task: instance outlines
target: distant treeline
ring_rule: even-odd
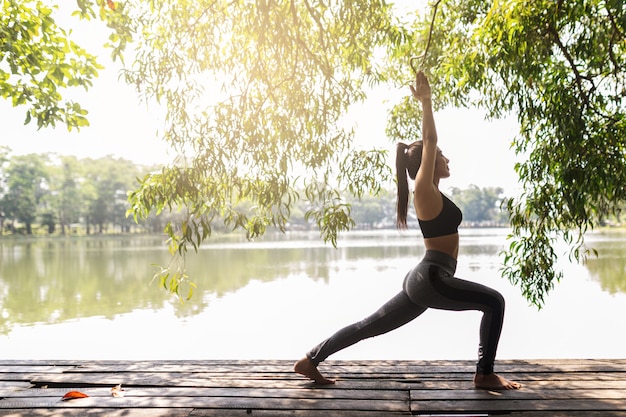
[[[508,218],[506,213],[500,209],[501,202],[506,198],[503,194],[503,189],[499,187],[490,187],[482,188],[472,185],[465,189],[455,188],[450,189],[447,193],[463,212],[463,227],[477,227],[508,226]],[[359,228],[395,228],[396,204],[396,197],[395,190],[386,192],[378,196],[366,196],[360,200],[354,199],[347,199],[352,206],[352,215]],[[409,210],[408,224],[418,223],[413,210]]]
[[[137,186],[137,178],[159,167],[144,167],[127,160],[110,156],[94,159],[89,158],[79,159],[73,156],[60,156],[53,154],[36,154],[9,156],[10,149],[0,147],[0,225],[3,234],[90,234],[116,232],[129,232],[136,227],[149,230],[152,226],[149,222],[139,226],[134,223],[133,218],[126,218],[126,212],[129,207],[127,200],[127,191]]]
[[[168,221],[175,220],[179,213],[162,213],[158,216],[152,215],[146,220],[138,223],[126,215],[129,206],[127,192],[138,187],[137,179],[161,168],[160,166],[142,166],[128,160],[108,156],[96,159],[48,154],[35,154],[11,156],[8,148],[0,148],[0,230],[2,234],[49,235],[124,233],[161,233]],[[452,189],[450,194],[463,211],[465,225],[507,225],[507,217],[499,210],[499,204],[502,199],[502,189],[471,186],[467,189]],[[367,196],[360,199],[348,198],[357,228],[395,228],[395,191],[387,191],[377,196]],[[305,220],[305,212],[309,209],[303,203],[291,211],[290,228],[302,230],[314,227]],[[216,224],[213,230],[220,231],[220,225]]]

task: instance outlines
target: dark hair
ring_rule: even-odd
[[[396,157],[397,200],[396,211],[397,216],[396,225],[398,229],[407,229],[407,216],[409,196],[407,173],[409,178],[414,180],[421,163],[423,141],[417,141],[408,145],[401,142],[397,144]]]

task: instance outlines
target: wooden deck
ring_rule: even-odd
[[[531,360],[499,361],[496,368],[500,374],[525,384],[521,391],[493,392],[474,389],[471,383],[473,364],[469,361],[328,361],[319,368],[326,374],[339,380],[335,386],[317,387],[291,371],[293,361],[0,361],[0,416],[221,416],[372,417],[412,415],[431,416],[467,416],[506,415],[516,417],[626,417],[626,360]],[[75,390],[88,394],[87,398],[62,400],[63,394]],[[121,383],[125,397],[113,397],[110,389]]]

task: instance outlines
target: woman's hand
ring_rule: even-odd
[[[431,98],[431,89],[427,78],[423,71],[420,71],[416,73],[415,87],[410,85],[411,92],[415,98],[421,101]]]

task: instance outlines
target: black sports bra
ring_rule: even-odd
[[[433,238],[453,234],[458,232],[458,227],[462,220],[462,211],[449,199],[445,195],[441,194],[442,196],[443,204],[441,212],[434,219],[425,221],[418,219],[419,224],[424,238]]]

